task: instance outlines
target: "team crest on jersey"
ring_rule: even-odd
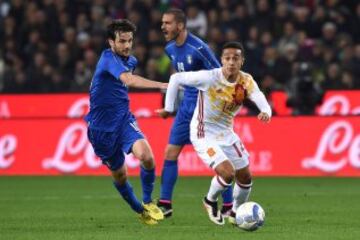
[[[233,102],[236,104],[242,104],[242,103],[246,97],[247,93],[245,88],[240,84],[236,84],[235,87],[235,88],[234,92],[232,96],[233,96]]]
[[[187,62],[190,66],[192,63],[192,56],[191,55],[187,55],[186,60],[187,58]]]
[[[207,153],[209,156],[209,157],[213,157],[216,153],[214,149],[212,148],[208,148]]]

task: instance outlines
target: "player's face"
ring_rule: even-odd
[[[236,48],[226,48],[228,49],[224,49],[223,54],[222,52],[221,60],[224,70],[230,75],[237,74],[240,70],[242,66],[244,59],[241,50]]]
[[[162,17],[162,22],[161,29],[164,35],[166,41],[170,41],[177,38],[181,30],[181,27],[182,23],[177,23],[173,14],[164,14]]]
[[[109,43],[111,47],[112,50],[117,54],[121,56],[127,57],[130,55],[133,43],[133,33],[131,32],[116,32],[115,35],[115,40],[109,39]]]

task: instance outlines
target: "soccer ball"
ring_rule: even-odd
[[[263,209],[258,203],[254,202],[246,202],[239,206],[239,207],[236,212],[236,223],[238,227],[244,230],[249,231],[254,231],[261,227],[264,223],[265,217],[265,213]]]

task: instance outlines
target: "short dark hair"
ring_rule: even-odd
[[[126,19],[120,19],[118,20],[114,20],[108,25],[107,30],[107,37],[113,40],[115,40],[116,36],[116,32],[130,32],[135,33],[136,31],[136,26],[130,21]]]
[[[231,48],[240,49],[243,57],[244,55],[244,48],[242,44],[242,43],[235,41],[230,41],[232,42],[227,42],[223,45],[222,49],[222,53],[225,49]]]
[[[185,13],[181,9],[175,8],[171,8],[169,9],[163,13],[166,14],[170,14],[174,15],[175,21],[178,23],[183,23],[186,28],[186,21],[187,21]]]

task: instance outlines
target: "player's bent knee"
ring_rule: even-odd
[[[174,145],[167,145],[166,149],[165,150],[165,159],[168,160],[177,160],[178,157],[181,151],[181,148],[173,146]]]
[[[224,180],[229,184],[231,184],[234,180],[235,176],[234,173],[230,173],[232,172],[228,173],[229,174],[225,175]]]
[[[150,154],[142,153],[138,158],[141,162],[143,166],[147,169],[151,169],[154,168],[155,164],[154,162],[154,158],[152,154]]]
[[[252,185],[252,179],[251,175],[247,175],[245,176],[241,176],[243,177],[239,178],[236,180],[238,185],[243,188],[250,188]]]
[[[220,173],[220,175],[224,181],[228,184],[230,184],[234,181],[235,177],[235,172],[233,171],[228,170],[230,171],[223,171],[221,175]]]
[[[235,169],[234,169],[232,164],[228,161],[225,161],[216,166],[215,171],[218,175],[222,177],[222,178],[227,184],[231,184],[235,178]]]
[[[121,185],[125,184],[125,183],[127,180],[127,176],[125,170],[124,172],[121,168],[119,170],[113,171],[112,170],[112,175],[114,179],[117,183]]]
[[[251,173],[248,167],[247,167],[243,169],[241,169],[236,171],[236,181],[241,184],[247,185],[252,183],[252,178]]]

